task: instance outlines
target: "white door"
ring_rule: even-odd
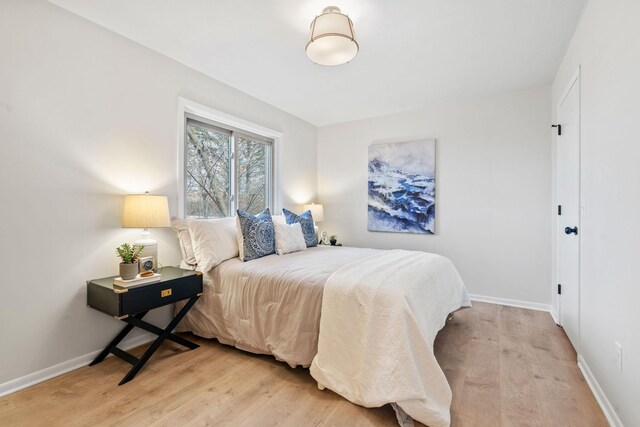
[[[580,79],[578,74],[560,102],[558,110],[558,122],[561,127],[558,138],[558,203],[560,207],[558,218],[558,258],[559,280],[561,287],[561,294],[559,295],[560,323],[577,352],[580,344],[579,321],[580,268],[580,117]]]

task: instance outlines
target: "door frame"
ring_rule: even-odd
[[[584,210],[582,195],[582,111],[581,84],[581,66],[578,66],[557,102],[556,109],[556,119],[560,125],[560,107],[573,88],[577,85],[578,95],[578,195],[579,211],[577,225],[579,232],[577,236],[578,240],[578,281],[577,285],[578,299],[578,305],[577,309],[578,315],[578,343],[573,343],[577,353],[580,354],[581,328],[581,292],[582,270],[582,218]],[[557,284],[560,283],[560,240],[561,230],[560,223],[561,219],[556,210],[555,217],[555,241],[557,250],[555,254],[556,268],[555,274],[556,280],[554,284],[552,293],[557,300],[557,324],[562,327],[562,296],[557,294]],[[560,140],[561,136],[556,135],[556,180],[555,184],[556,196],[556,206],[560,204],[559,195],[560,147]]]

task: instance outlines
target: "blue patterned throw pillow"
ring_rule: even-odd
[[[283,213],[285,217],[287,224],[300,223],[307,247],[315,247],[318,243],[314,225],[314,221],[310,210],[308,210],[299,215],[296,214],[288,210],[283,208]]]
[[[237,211],[238,225],[238,238],[240,257],[241,261],[247,261],[259,258],[275,253],[275,240],[274,227],[269,209],[267,208],[261,213],[255,216],[247,212],[240,210]]]

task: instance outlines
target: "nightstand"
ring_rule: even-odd
[[[128,324],[120,332],[89,365],[92,366],[103,361],[110,353],[133,365],[131,369],[118,385],[124,384],[132,380],[166,338],[190,349],[198,348],[198,345],[172,333],[174,329],[202,294],[203,290],[202,273],[173,267],[164,267],[160,271],[161,281],[124,289],[113,286],[113,280],[116,276],[87,281],[87,305]],[[135,326],[159,336],[139,359],[117,346]],[[168,325],[163,329],[142,320],[148,311],[187,299],[189,300]]]

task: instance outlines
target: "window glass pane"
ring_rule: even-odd
[[[186,147],[185,151],[186,163],[186,177],[185,213],[187,218],[212,218],[230,216],[231,171],[231,162],[230,147],[231,135],[222,131],[217,131],[193,121],[189,120],[186,127]]]
[[[270,145],[264,144],[243,135],[235,134],[238,160],[237,180],[238,192],[238,208],[249,212],[255,214],[259,213],[268,206],[268,197],[267,193],[269,186],[269,161]]]

